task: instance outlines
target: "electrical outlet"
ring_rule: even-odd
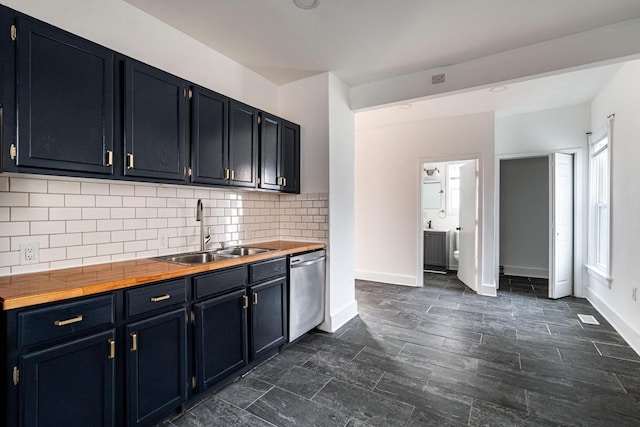
[[[166,230],[160,230],[158,233],[158,246],[160,249],[164,249],[168,248],[168,238],[169,240],[168,234]]]
[[[633,288],[632,295],[632,299],[633,301],[637,301],[637,287],[635,288]]]
[[[34,264],[39,263],[39,243],[20,243],[20,260],[21,265]]]
[[[441,74],[433,75],[432,78],[432,84],[443,83],[445,82],[445,74],[443,73]]]

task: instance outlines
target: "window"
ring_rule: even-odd
[[[447,213],[450,215],[459,215],[460,187],[460,167],[463,163],[449,163],[447,166]]]
[[[590,249],[589,260],[590,267],[606,277],[608,276],[610,261],[609,257],[610,249],[610,137],[608,132],[591,142],[590,175],[589,195],[590,197],[589,230]]]

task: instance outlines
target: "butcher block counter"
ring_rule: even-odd
[[[235,258],[194,266],[181,265],[149,258],[42,272],[0,277],[0,301],[3,311],[40,304],[58,301],[100,293],[158,281],[235,266],[324,248],[326,244],[320,243],[288,241],[270,241],[242,246],[272,249],[268,252]]]

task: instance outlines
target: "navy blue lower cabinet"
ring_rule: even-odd
[[[20,372],[21,426],[67,426],[114,426],[115,358],[115,332],[111,330],[21,356],[19,360]]]
[[[287,293],[286,278],[282,277],[261,284],[253,285],[249,288],[249,293],[251,312],[251,351],[252,359],[258,358],[272,350],[282,345],[286,342],[287,331],[286,327],[287,323]]]
[[[126,346],[123,350],[126,354],[126,370],[127,417],[128,425],[147,424],[160,421],[186,400],[188,383],[187,374],[187,315],[185,307],[130,324],[125,327],[125,338]]]
[[[247,317],[248,299],[243,289],[195,304],[195,344],[196,380],[199,390],[203,390],[220,381],[246,365],[248,361],[247,347]]]

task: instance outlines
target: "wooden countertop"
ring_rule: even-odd
[[[242,245],[272,249],[274,251],[195,266],[189,266],[160,261],[149,258],[43,272],[0,277],[0,301],[3,310],[7,310],[94,294],[172,278],[204,272],[247,263],[325,248],[324,243],[285,241],[271,241],[262,243]]]

